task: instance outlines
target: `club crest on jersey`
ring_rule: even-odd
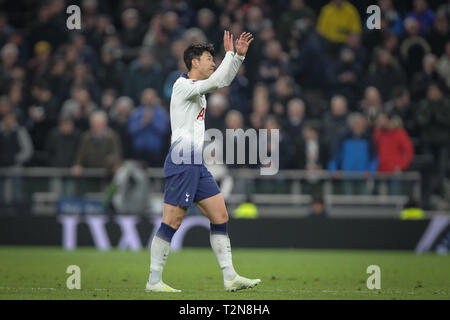
[[[204,120],[205,108],[203,107],[197,116],[197,118],[195,119],[200,120],[198,119]]]

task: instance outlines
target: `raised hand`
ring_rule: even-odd
[[[224,33],[224,48],[225,52],[231,51],[234,52],[233,41],[233,36],[230,32],[225,30]]]
[[[252,34],[245,32],[243,32],[236,41],[235,47],[236,49],[236,53],[241,56],[245,56],[246,53],[250,44],[254,39]]]

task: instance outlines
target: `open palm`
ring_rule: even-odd
[[[238,55],[243,56],[246,54],[250,44],[254,39],[252,34],[245,32],[243,32],[236,41],[235,48],[236,48],[236,52]]]

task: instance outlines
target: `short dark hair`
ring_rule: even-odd
[[[189,72],[191,70],[192,64],[192,59],[197,58],[195,59],[200,59],[201,55],[206,51],[210,53],[213,57],[214,55],[214,47],[212,44],[204,43],[196,43],[189,45],[187,49],[184,52],[184,61]]]

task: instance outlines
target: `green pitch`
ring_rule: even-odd
[[[262,279],[262,283],[252,289],[229,293],[223,290],[222,275],[215,257],[210,249],[185,249],[179,252],[172,252],[169,256],[163,278],[166,283],[184,291],[177,294],[160,294],[144,292],[149,266],[149,252],[145,250],[138,252],[117,251],[102,252],[89,248],[82,248],[70,253],[54,247],[0,247],[0,299],[239,299],[284,299],[450,299],[450,257],[431,254],[417,256],[413,252],[363,251],[291,250],[233,249],[233,257],[236,270],[243,276]],[[65,271],[69,265],[78,265],[81,269],[81,290],[68,290],[65,283],[70,275]],[[370,275],[365,272],[369,265],[378,265],[381,269],[381,290],[369,290],[365,284]]]

